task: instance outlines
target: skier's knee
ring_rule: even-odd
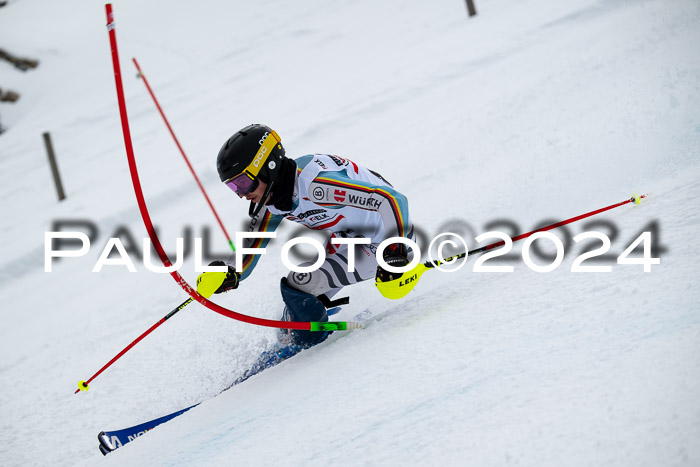
[[[287,285],[299,291],[305,292],[314,296],[320,295],[322,293],[326,292],[328,288],[319,270],[309,273],[301,273],[290,271],[286,278],[287,282]]]
[[[281,291],[283,300],[287,309],[290,321],[303,322],[324,322],[328,321],[326,308],[317,297],[306,292],[293,288],[286,278],[282,278],[281,283]],[[318,343],[325,339],[329,335],[325,332],[315,331],[291,330],[292,339],[294,343],[303,347],[309,347]]]

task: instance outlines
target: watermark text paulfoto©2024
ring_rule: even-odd
[[[611,235],[595,230],[586,231],[572,237],[566,235],[563,243],[560,237],[549,231],[537,231],[528,236],[522,246],[521,255],[509,254],[513,246],[512,237],[502,231],[492,230],[473,237],[477,243],[488,243],[486,250],[478,257],[473,266],[473,272],[514,272],[513,265],[503,263],[521,259],[533,271],[544,273],[553,271],[559,267],[573,243],[584,245],[586,241],[598,248],[584,249],[571,264],[570,272],[612,272],[612,265],[600,265],[601,260],[610,260],[611,236],[615,239],[619,233],[612,223],[605,222],[603,226]],[[332,237],[329,242],[335,246],[348,244],[348,272],[354,272],[356,245],[369,245],[376,255],[379,266],[390,272],[401,273],[409,271],[419,264],[421,257],[421,249],[417,242],[401,237],[388,238],[377,245],[371,245],[371,239],[365,237],[343,238]],[[326,256],[326,247],[314,237],[296,236],[284,243],[279,256],[283,264],[289,270],[300,273],[314,272],[324,263]],[[651,272],[651,266],[660,264],[659,254],[667,249],[658,245],[659,230],[657,222],[648,224],[652,229],[640,233],[627,244],[623,252],[616,257],[616,265],[642,265],[644,272]],[[53,272],[53,259],[85,256],[90,251],[91,239],[82,231],[53,231],[45,233],[45,272]],[[467,262],[454,259],[455,251],[468,252],[468,245],[463,235],[452,232],[443,232],[433,237],[428,247],[428,259],[443,272],[454,272],[462,268]],[[123,266],[130,272],[137,272],[128,250],[134,254],[134,245],[127,249],[119,237],[110,237],[107,242],[91,272],[101,272],[104,266]],[[144,238],[142,242],[142,261],[148,271],[159,273],[168,273],[181,268],[190,249],[185,247],[185,239],[177,237],[176,244],[175,262],[169,267],[153,265],[150,239]],[[236,269],[241,270],[244,255],[266,255],[266,248],[243,248],[244,240],[257,238],[272,239],[278,238],[275,232],[236,232],[235,239],[237,247]],[[396,267],[386,264],[382,254],[385,248],[392,243],[404,243],[413,254],[413,259],[407,266]],[[194,238],[194,272],[225,271],[226,266],[205,266],[203,259],[203,238]],[[290,255],[298,258],[299,254],[291,251],[293,247],[300,244],[310,245],[315,252],[314,261],[307,260],[303,266],[294,264],[290,259]],[[65,249],[55,244],[62,240],[70,241],[72,245],[79,245],[78,249]],[[546,245],[555,250],[554,254],[546,254],[541,247]],[[418,232],[419,243],[427,243],[425,234]],[[500,220],[501,225],[512,225]],[[491,265],[484,264],[490,260],[494,260]]]

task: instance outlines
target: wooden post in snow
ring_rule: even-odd
[[[468,13],[470,17],[474,16],[477,14],[475,6],[473,0],[466,0],[467,7]]]
[[[49,132],[43,133],[43,137],[47,152],[58,196],[60,202],[61,201],[66,198],[63,188],[58,170],[57,164]]]

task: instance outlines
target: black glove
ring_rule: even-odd
[[[409,262],[407,252],[406,245],[402,243],[396,243],[388,246],[384,249],[383,258],[387,265],[394,267],[401,267],[406,266]],[[385,282],[392,281],[400,278],[404,273],[395,273],[387,271],[380,266],[377,267],[376,278],[378,281]]]
[[[217,294],[237,288],[239,284],[240,274],[236,272],[234,268],[221,261],[213,261],[208,266],[228,266],[228,272],[206,272],[201,274],[197,280],[197,290],[199,294],[207,298],[213,294]]]

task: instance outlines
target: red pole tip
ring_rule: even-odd
[[[112,10],[112,4],[108,2],[105,6],[106,10],[107,22],[108,30],[110,30],[113,28],[114,18]]]

